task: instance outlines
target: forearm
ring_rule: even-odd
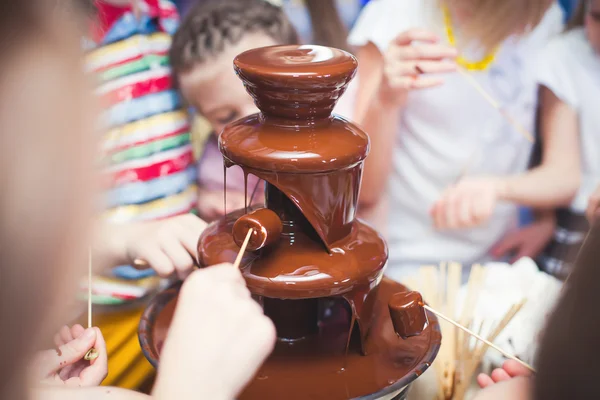
[[[501,179],[501,200],[535,208],[554,208],[562,206],[566,206],[570,204],[579,187],[581,178],[578,169],[558,165],[553,167],[547,166],[541,166],[526,173]]]
[[[555,96],[552,91],[543,86],[540,89],[540,132],[543,156],[541,165],[523,174],[504,179],[503,188],[499,197],[503,200],[537,208],[552,208],[569,205],[579,188],[581,179],[580,155],[578,131],[578,116],[575,110]]]
[[[388,103],[377,96],[374,96],[363,118],[359,122],[370,138],[370,152],[364,163],[362,186],[359,200],[362,207],[368,209],[377,205],[385,190],[392,167],[392,159],[396,136],[399,123],[400,113],[399,107]]]

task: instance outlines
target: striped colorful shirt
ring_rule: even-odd
[[[179,95],[173,87],[168,59],[171,37],[178,25],[179,18],[175,4],[166,0],[145,0],[137,2],[140,8],[134,11],[128,6],[116,6],[98,0],[98,17],[88,41],[87,69],[97,77],[98,85],[96,92],[104,105],[103,124],[107,128],[102,140],[103,177],[106,190],[103,206],[105,220],[115,223],[128,223],[166,218],[192,211],[197,202],[196,169],[191,142],[191,129],[187,112],[183,109]],[[132,290],[132,286],[140,283],[110,280],[99,277],[95,280],[95,293],[112,294],[112,300],[129,301],[132,293],[142,297],[148,290]],[[118,277],[136,279],[146,275],[127,267],[121,267],[112,272]]]

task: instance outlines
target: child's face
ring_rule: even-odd
[[[220,133],[227,124],[258,111],[252,99],[245,90],[241,81],[236,75],[233,69],[233,60],[239,54],[247,50],[254,48],[275,45],[275,41],[263,34],[253,34],[246,37],[236,45],[227,47],[224,52],[214,59],[209,60],[178,77],[183,98],[208,120],[216,134]]]
[[[587,5],[585,21],[585,25],[587,37],[592,46],[596,52],[600,54],[600,0],[589,0]]]

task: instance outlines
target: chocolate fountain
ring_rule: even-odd
[[[224,128],[219,141],[226,168],[236,166],[266,182],[265,208],[234,211],[208,227],[201,235],[198,246],[199,266],[204,267],[224,262],[233,262],[248,231],[252,233],[240,267],[250,290],[276,326],[278,338],[276,349],[238,399],[244,400],[273,399],[405,399],[408,385],[429,366],[437,354],[441,341],[437,318],[429,314],[429,325],[420,336],[404,339],[395,334],[387,304],[393,294],[406,291],[405,287],[383,277],[387,256],[387,245],[376,231],[355,217],[363,162],[369,150],[369,137],[357,126],[331,113],[357,69],[357,59],[344,51],[318,46],[275,46],[245,51],[234,60],[234,68],[261,112],[236,121]],[[140,339],[145,355],[155,367],[175,305],[179,284],[156,296],[147,309],[140,324]]]

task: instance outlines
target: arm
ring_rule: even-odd
[[[581,181],[579,140],[578,133],[578,117],[576,111],[560,100],[547,87],[541,87],[540,91],[541,111],[541,133],[543,140],[543,156],[541,165],[523,174],[502,179],[501,184],[500,199],[528,206],[543,208],[554,207],[570,204],[578,189]]]
[[[359,66],[359,85],[355,109],[356,120],[369,135],[371,148],[369,155],[366,159],[364,165],[362,185],[359,200],[362,208],[366,211],[376,206],[384,191],[392,166],[391,162],[394,145],[395,134],[399,121],[399,107],[383,99],[378,89],[382,78],[383,62],[383,56],[372,42],[358,49]]]
[[[506,257],[510,257],[510,262],[513,263],[524,257],[535,258],[541,253],[553,238],[556,225],[555,209],[535,209],[535,221],[528,225],[508,233],[501,241],[494,246],[490,252],[493,257],[497,259],[502,259]]]
[[[456,56],[456,50],[440,43],[436,34],[422,29],[412,29],[401,33],[393,40],[383,55],[371,41],[360,48],[358,53],[359,63],[359,85],[355,110],[356,120],[369,135],[371,142],[371,151],[365,162],[363,176],[363,185],[359,200],[362,206],[368,209],[376,206],[384,191],[392,166],[391,162],[400,115],[400,111],[405,107],[409,91],[429,88],[441,85],[444,81],[439,77],[428,75],[455,71],[456,65],[452,59]],[[412,42],[419,42],[418,46]]]
[[[570,203],[578,190],[581,178],[579,141],[578,136],[578,116],[574,110],[555,96],[549,89],[542,87],[540,91],[541,109],[541,133],[543,144],[543,155],[541,165],[529,171],[514,176],[477,176],[464,178],[446,190],[430,210],[436,229],[462,229],[483,224],[492,216],[498,201],[505,201],[541,209],[549,209]]]

